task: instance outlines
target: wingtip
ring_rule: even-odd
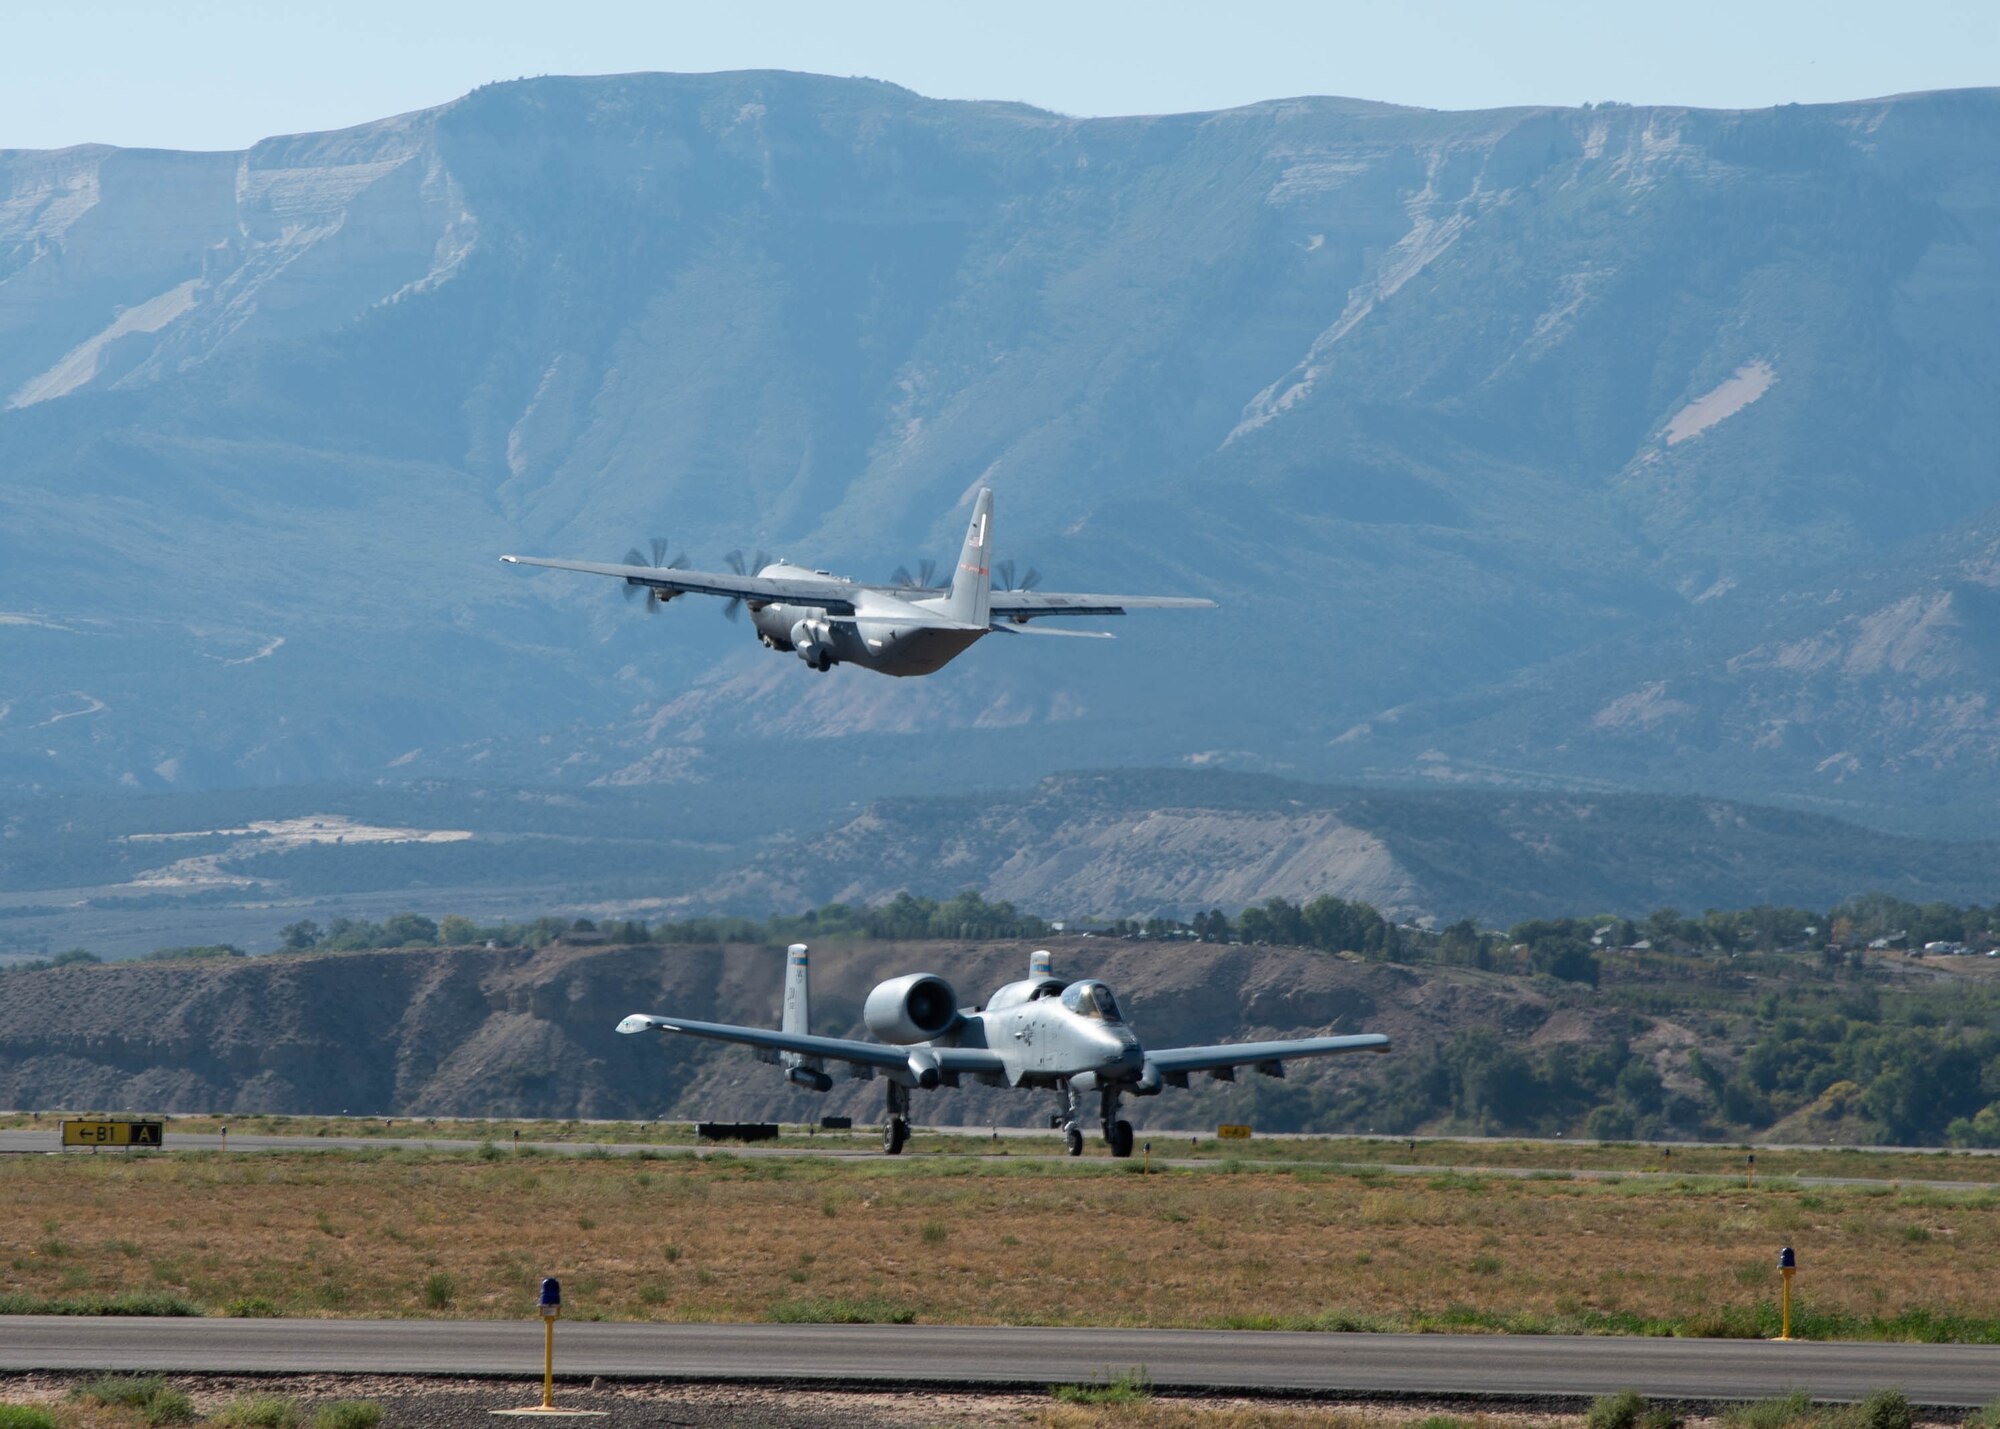
[[[517,556],[512,554],[504,554],[498,558],[504,563],[519,563],[521,559]]]
[[[632,1034],[652,1030],[657,1024],[656,1019],[644,1014],[632,1014],[623,1019],[617,1024],[616,1031],[622,1034]]]

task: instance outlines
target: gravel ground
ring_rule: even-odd
[[[973,1426],[1032,1426],[1055,1404],[1047,1392],[1021,1393],[780,1389],[708,1383],[594,1381],[591,1385],[557,1382],[557,1407],[601,1411],[604,1418],[557,1421],[609,1429],[750,1429],[969,1429]],[[307,1406],[338,1399],[371,1399],[384,1405],[383,1429],[495,1429],[534,1421],[495,1419],[491,1411],[539,1404],[540,1381],[349,1375],[172,1375],[170,1381],[190,1394],[204,1418],[240,1395],[273,1395],[297,1398]],[[1586,1404],[1579,1400],[1527,1403],[1473,1402],[1461,1399],[1296,1400],[1162,1395],[1154,1402],[1240,1424],[1236,1410],[1297,1411],[1306,1420],[1338,1417],[1385,1429],[1409,1429],[1431,1415],[1447,1414],[1470,1420],[1477,1429],[1582,1429]],[[84,1374],[46,1373],[0,1374],[0,1403],[60,1401]],[[1719,1406],[1685,1406],[1685,1429],[1720,1429]],[[1919,1418],[1917,1429],[1963,1429],[1956,1417]]]
[[[716,1384],[598,1382],[597,1387],[557,1383],[557,1407],[603,1411],[605,1418],[572,1420],[580,1429],[596,1424],[606,1429],[651,1429],[655,1426],[718,1429],[767,1426],[771,1429],[965,1429],[969,1426],[1029,1425],[1054,1403],[1046,1392],[1022,1394],[788,1390]],[[280,1395],[312,1403],[337,1399],[372,1399],[385,1406],[384,1429],[500,1429],[511,1421],[493,1418],[491,1411],[540,1403],[540,1382],[383,1376],[307,1375],[289,1376],[173,1375],[170,1381],[190,1394],[203,1416],[241,1395]],[[1173,1396],[1168,1402],[1189,1409],[1290,1408],[1320,1415],[1340,1413],[1388,1426],[1413,1424],[1431,1412],[1474,1412],[1489,1429],[1562,1425],[1562,1414],[1514,1412],[1447,1402],[1375,1401],[1352,1403]],[[68,1373],[0,1374],[0,1403],[60,1400],[82,1376]]]

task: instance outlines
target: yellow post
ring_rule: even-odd
[[[556,1317],[552,1312],[545,1319],[545,1367],[543,1409],[553,1409],[553,1328]]]
[[[1750,1153],[1747,1158],[1747,1180],[1746,1184],[1748,1188],[1754,1188],[1754,1180],[1756,1164],[1755,1153]]]
[[[1781,1248],[1779,1264],[1783,1282],[1782,1287],[1781,1334],[1776,1338],[1783,1341],[1789,1341],[1793,1338],[1790,1334],[1790,1320],[1792,1300],[1792,1282],[1796,1269],[1796,1257],[1792,1247],[1788,1246]]]
[[[1145,1149],[1144,1174],[1150,1174],[1150,1164],[1151,1144],[1149,1140],[1145,1144]]]

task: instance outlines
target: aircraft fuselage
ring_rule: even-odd
[[[851,617],[829,617],[824,608],[775,603],[752,607],[752,619],[760,641],[769,649],[795,653],[815,668],[825,670],[838,663],[852,664],[890,676],[922,676],[942,668],[988,632],[984,629],[936,629],[938,597],[903,598],[856,585],[852,599],[856,614]],[[776,577],[795,573],[793,568],[780,564],[766,567],[757,574]]]

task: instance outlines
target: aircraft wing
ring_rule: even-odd
[[[1359,1034],[1339,1036],[1152,1050],[1145,1052],[1146,1063],[1168,1080],[1183,1086],[1190,1072],[1231,1072],[1237,1067],[1279,1063],[1287,1059],[1319,1057],[1362,1051],[1388,1052],[1391,1039],[1382,1034]]]
[[[1098,616],[1121,615],[1135,609],[1183,609],[1214,608],[1217,602],[1204,598],[1164,596],[1131,596],[994,590],[990,599],[990,615],[996,622],[1003,619],[1022,620],[1043,616],[1062,615]]]
[[[765,603],[780,602],[824,608],[830,615],[855,615],[854,598],[861,588],[849,582],[814,576],[770,577],[704,572],[665,567],[588,562],[504,555],[503,562],[607,576],[669,594],[693,593]]]
[[[632,1014],[618,1024],[617,1031],[628,1034],[651,1030],[671,1032],[737,1043],[765,1050],[797,1053],[879,1068],[908,1068],[910,1049],[863,1041],[643,1014]]]

